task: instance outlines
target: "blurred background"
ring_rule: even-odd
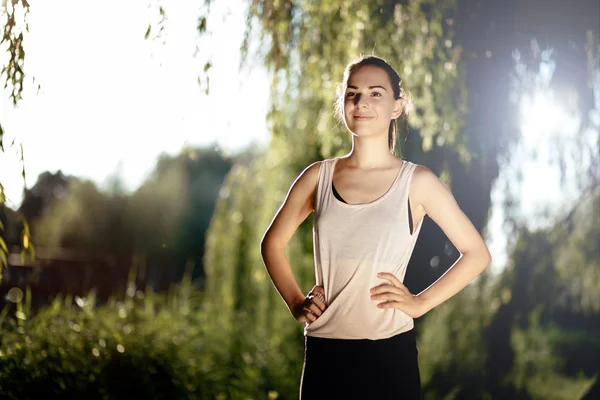
[[[600,0],[402,0],[388,1],[228,0],[101,2],[4,0],[1,4],[0,213],[0,394],[7,399],[46,398],[297,399],[303,356],[302,325],[295,322],[269,280],[258,250],[262,236],[296,176],[313,161],[345,154],[350,148],[350,136],[332,115],[336,89],[347,63],[361,54],[375,54],[391,61],[415,101],[409,118],[401,122],[398,155],[431,168],[446,183],[491,248],[493,264],[463,291],[416,322],[423,391],[425,399],[599,399],[600,391]],[[404,282],[415,294],[443,275],[459,254],[433,221],[426,219]],[[314,284],[311,217],[299,229],[286,250],[300,286],[307,292]]]

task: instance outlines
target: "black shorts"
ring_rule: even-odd
[[[420,377],[418,365],[418,354],[414,329],[389,338],[377,340],[361,339],[355,340],[318,338],[309,336],[305,337],[305,354],[300,389],[300,400],[359,399],[364,400],[411,399],[420,399]]]

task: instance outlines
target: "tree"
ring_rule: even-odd
[[[170,270],[168,282],[180,280],[187,265],[192,264],[192,278],[204,279],[204,270],[203,261],[205,242],[205,234],[208,228],[223,181],[235,159],[222,154],[218,148],[187,148],[175,157],[164,155],[159,158],[155,169],[149,178],[131,197],[129,209],[136,238],[135,251],[150,256],[155,252],[167,248],[174,259],[174,267]],[[244,157],[248,156],[244,151],[236,157]]]
[[[180,280],[189,262],[195,267],[194,277],[203,279],[203,263],[204,237],[224,178],[231,167],[232,160],[215,148],[186,148],[177,156],[161,155],[152,174],[134,193],[128,194],[121,191],[117,182],[112,190],[100,190],[92,182],[47,173],[41,174],[35,186],[27,193],[20,211],[31,220],[34,241],[59,255],[63,248],[82,251],[90,258],[114,260],[110,263],[118,276],[115,282],[114,291],[126,283],[131,268],[136,269],[141,284],[145,284],[150,275],[154,287],[160,290],[165,289],[172,283]],[[243,152],[238,157],[253,157]]]

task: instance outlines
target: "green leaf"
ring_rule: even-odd
[[[197,29],[199,33],[202,33],[206,31],[207,24],[207,20],[206,17],[203,17],[199,19],[199,23],[198,24]]]
[[[10,303],[6,305],[5,306],[0,313],[0,327],[1,327],[10,309]],[[1,274],[0,277],[1,279]]]
[[[144,36],[145,41],[146,40],[148,39],[151,32],[151,28],[152,28],[150,24],[149,24],[146,32]]]
[[[0,247],[4,252],[8,253],[8,248],[3,238],[1,236],[0,239]]]
[[[31,260],[34,261],[36,257],[36,254],[34,245],[30,243],[28,250],[29,251],[29,255]]]

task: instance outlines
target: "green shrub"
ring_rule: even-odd
[[[48,306],[30,317],[26,306],[19,303],[13,317],[6,310],[0,316],[0,397],[10,399],[61,398],[112,399],[169,399],[282,398],[276,391],[263,390],[256,383],[257,369],[232,364],[226,348],[220,343],[219,327],[207,320],[201,308],[203,294],[189,285],[184,284],[165,295],[130,290],[128,295],[123,301],[112,300],[102,305],[96,305],[93,295],[86,298],[57,298]],[[248,350],[246,359],[253,357]]]

